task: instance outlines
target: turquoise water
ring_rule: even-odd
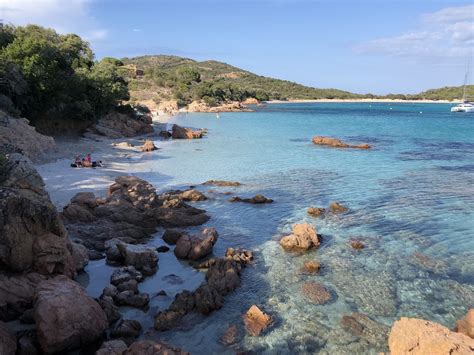
[[[340,326],[341,316],[359,311],[388,326],[401,316],[418,317],[438,322],[452,328],[455,321],[474,305],[474,115],[449,113],[450,104],[346,104],[318,103],[314,104],[275,104],[256,108],[256,112],[222,113],[218,120],[214,114],[192,114],[178,116],[174,121],[181,125],[209,129],[209,135],[202,140],[176,141],[164,145],[152,170],[144,176],[159,189],[199,184],[210,179],[241,181],[244,185],[236,188],[198,187],[211,198],[197,205],[209,211],[212,217],[207,225],[216,227],[221,235],[213,252],[221,256],[227,247],[245,247],[255,251],[256,263],[243,271],[242,286],[227,297],[223,308],[207,317],[193,320],[181,330],[162,333],[150,331],[146,335],[164,339],[195,353],[231,353],[241,349],[272,353],[375,353],[386,350],[386,344],[372,344],[349,335]],[[259,305],[276,319],[275,326],[261,337],[244,337],[232,349],[221,345],[218,338],[230,324],[242,325],[242,314],[253,304]],[[322,247],[300,256],[284,253],[276,240],[297,222],[308,222],[316,226],[323,239]],[[335,300],[327,305],[313,305],[300,293],[304,281],[320,281],[332,291]],[[374,147],[369,150],[348,150],[318,147],[310,143],[313,135],[327,135],[355,143],[366,142]],[[351,209],[347,214],[319,219],[308,216],[305,210],[311,206],[327,207],[331,201],[340,201]],[[227,192],[245,197],[260,193],[275,200],[272,205],[258,206],[228,202]],[[324,268],[319,276],[300,276],[298,270],[306,260],[319,260]],[[351,238],[358,238],[368,246],[363,251],[353,251],[346,242]]]

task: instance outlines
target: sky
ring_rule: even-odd
[[[171,54],[199,60],[215,60],[222,61],[258,74],[293,81],[314,87],[335,88],[361,93],[415,93],[431,88],[462,85],[470,60],[474,55],[474,1],[438,0],[193,0],[0,0],[0,18],[3,22],[21,25],[32,23],[56,29],[60,33],[77,33],[90,42],[98,60],[106,55],[120,58],[151,54]]]

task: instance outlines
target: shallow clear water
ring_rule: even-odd
[[[450,105],[438,104],[272,104],[250,113],[222,113],[218,120],[214,114],[192,114],[179,116],[174,120],[181,125],[209,129],[209,135],[203,140],[177,141],[165,146],[151,171],[142,175],[159,189],[199,184],[209,179],[236,180],[245,184],[239,188],[198,187],[211,198],[197,205],[209,211],[212,218],[206,225],[217,227],[220,237],[213,252],[221,256],[227,247],[244,247],[256,251],[256,263],[243,271],[242,286],[226,298],[225,307],[205,318],[195,319],[180,331],[159,333],[149,330],[146,335],[163,339],[194,353],[232,353],[240,349],[271,353],[308,352],[332,353],[377,352],[386,350],[386,344],[371,344],[348,335],[340,326],[341,316],[359,311],[388,326],[401,316],[418,317],[442,323],[450,328],[474,303],[474,115],[449,113]],[[275,326],[261,337],[244,337],[236,347],[228,348],[219,343],[219,337],[230,324],[242,325],[242,314],[253,304],[259,305],[276,319]],[[316,226],[323,239],[322,246],[301,256],[284,253],[276,239],[291,229],[291,224],[306,221]],[[311,280],[324,283],[334,295],[334,301],[325,305],[315,305],[308,302],[301,293],[302,283]],[[310,141],[313,135],[333,136],[353,143],[366,142],[373,146],[371,150],[337,149],[314,146]],[[327,207],[331,201],[340,201],[351,209],[347,214],[319,219],[307,216],[306,209],[311,206]],[[228,202],[227,192],[245,197],[260,193],[275,200],[272,205],[258,206]],[[318,260],[324,267],[319,276],[299,276],[298,270],[306,260]],[[346,242],[355,236],[368,246],[362,251],[353,251]],[[165,267],[166,259],[162,257],[159,268]],[[161,288],[159,282],[155,287],[157,293]]]

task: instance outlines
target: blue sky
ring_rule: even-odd
[[[0,0],[0,19],[18,25],[33,23],[55,28],[60,32],[75,32],[89,40],[98,58],[105,56],[123,57],[150,54],[173,54],[200,60],[213,59],[226,62],[259,74],[289,80],[316,87],[332,87],[356,92],[385,94],[391,92],[415,93],[429,88],[461,84],[474,47],[474,5],[472,1],[440,0],[364,0],[360,1],[340,0],[155,0]]]

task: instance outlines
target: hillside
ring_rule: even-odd
[[[225,63],[214,61],[205,61],[199,62],[191,59],[174,56],[156,55],[121,59],[126,66],[136,66],[137,72],[129,77],[129,86],[132,100],[150,100],[177,99],[180,105],[188,104],[192,101],[202,99],[212,105],[223,101],[230,100],[242,101],[250,97],[260,100],[283,99],[357,98],[364,96],[336,89],[320,89],[304,86],[293,82],[260,76]]]
[[[462,98],[463,94],[463,86],[458,86],[456,87],[446,87],[435,89],[431,89],[420,93],[415,95],[407,95],[407,99],[418,99],[441,100],[458,100]],[[474,85],[467,85],[466,88],[466,99],[470,100],[474,100]]]

